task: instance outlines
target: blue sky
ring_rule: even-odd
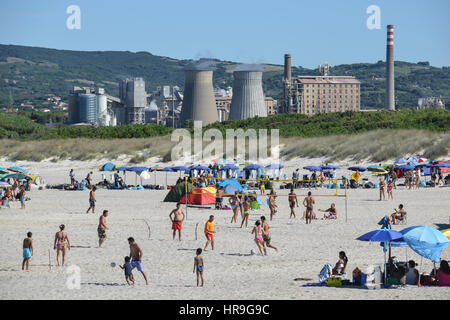
[[[114,0],[21,0],[9,1],[1,0],[0,5],[0,43],[24,45],[73,50],[92,50],[147,51],[153,54],[181,59],[197,59],[203,57],[247,63],[267,63],[282,64],[284,53],[291,53],[293,65],[314,68],[325,62],[334,65],[346,63],[385,61],[386,24],[395,24],[395,59],[408,62],[428,61],[435,66],[450,66],[450,36],[450,0],[417,1],[413,0],[319,0],[315,1],[293,0],[173,0],[169,1],[141,0],[118,1]],[[81,30],[69,30],[66,26],[67,15],[66,10],[69,5],[79,5],[81,12]],[[381,10],[381,29],[369,30],[365,24],[369,16],[365,9],[371,5],[378,5]]]

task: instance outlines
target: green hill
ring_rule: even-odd
[[[0,45],[0,107],[9,106],[10,92],[15,105],[28,100],[37,101],[44,101],[48,94],[54,94],[66,100],[69,90],[75,85],[83,86],[92,85],[105,87],[108,93],[118,97],[118,81],[123,77],[141,76],[145,79],[147,92],[152,92],[159,85],[177,85],[183,88],[184,80],[183,68],[190,64],[192,60],[178,60],[166,57],[155,56],[147,52],[111,51],[73,51],[11,45]],[[395,61],[397,107],[416,108],[417,99],[424,96],[441,96],[450,97],[450,71],[448,67],[438,68],[430,66],[427,62],[412,63]],[[330,70],[332,75],[354,75],[361,81],[361,108],[367,109],[384,107],[385,67],[383,61],[375,63],[364,63],[333,66]],[[263,81],[265,94],[278,99],[281,92],[283,67],[274,65],[266,65]],[[232,70],[239,63],[215,60],[214,85],[221,87],[232,85]],[[293,67],[293,75],[315,75],[318,71],[299,67]]]

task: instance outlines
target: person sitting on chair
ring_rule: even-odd
[[[405,219],[406,211],[404,209],[402,204],[400,204],[398,210],[394,208],[395,212],[391,215],[391,217],[394,225],[396,222],[396,220],[403,221]]]
[[[342,252],[339,252],[339,259],[335,266],[332,270],[332,274],[335,275],[340,275],[345,274],[347,264],[348,260],[344,251],[340,251]]]

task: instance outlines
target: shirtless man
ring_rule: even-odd
[[[329,208],[325,210],[319,209],[320,212],[324,212],[325,213],[323,218],[322,219],[322,220],[333,219],[337,219],[337,210],[334,203],[332,203],[330,208]]]
[[[26,270],[29,270],[29,264],[30,260],[33,255],[33,244],[32,233],[30,232],[27,233],[27,239],[26,237],[23,241],[23,256],[22,269],[23,271],[26,264]]]
[[[172,224],[173,236],[173,240],[175,240],[176,232],[178,230],[179,237],[179,241],[181,241],[181,237],[182,223],[183,222],[185,218],[185,214],[183,210],[181,209],[180,204],[181,203],[177,203],[176,208],[177,209],[172,210],[169,215],[169,219],[171,220]]]
[[[249,212],[251,205],[248,197],[246,195],[244,198],[243,207],[243,211],[244,211],[242,220],[241,224],[241,228],[243,227],[244,221],[245,223],[246,228],[248,228],[248,224]]]
[[[60,256],[62,252],[62,264],[61,264],[63,267],[65,263],[66,249],[70,250],[70,240],[68,234],[64,231],[65,227],[65,225],[63,224],[59,226],[60,230],[60,231],[55,234],[54,245],[54,250],[57,250],[57,266],[61,266],[60,265]]]
[[[238,198],[238,191],[235,191],[235,194],[229,199],[229,203],[231,207],[233,212],[233,216],[230,223],[237,222],[238,211],[239,209],[239,204],[240,202]]]
[[[101,215],[99,219],[99,223],[97,231],[98,231],[99,243],[99,248],[103,248],[102,247],[103,242],[106,240],[106,230],[108,230],[109,229],[106,224],[106,218],[108,215],[108,210],[104,210],[102,215]]]
[[[89,212],[92,208],[92,213],[94,213],[95,208],[95,204],[96,200],[95,195],[96,187],[94,186],[90,192],[89,197],[89,203],[90,207],[88,209],[86,213],[90,213]]]
[[[278,252],[278,249],[274,246],[270,244],[271,240],[271,237],[269,231],[270,228],[266,220],[265,216],[261,216],[261,225],[263,233],[263,245],[273,249]]]
[[[128,238],[128,240],[130,247],[130,253],[132,269],[137,268],[138,271],[140,271],[144,278],[146,282],[146,285],[149,285],[148,280],[146,275],[143,269],[142,260],[143,252],[141,248],[135,241],[133,237]]]
[[[391,214],[392,222],[394,225],[396,222],[396,220],[398,220],[400,221],[404,219],[404,216],[406,212],[402,204],[400,204],[398,208],[398,210],[394,208],[395,213]]]
[[[304,198],[303,204],[306,208],[306,224],[308,224],[308,219],[309,221],[310,224],[312,222],[313,206],[315,204],[315,200],[314,199],[311,195],[311,192],[308,192],[308,196]]]
[[[298,203],[297,195],[295,193],[293,188],[291,188],[288,198],[288,200],[290,208],[290,217],[296,218],[295,212],[294,208],[299,206]]]

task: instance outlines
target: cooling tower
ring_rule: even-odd
[[[232,100],[230,108],[229,120],[238,120],[255,117],[255,116],[264,117],[268,116],[265,104],[262,86],[262,71],[236,71],[232,74],[234,75],[233,94]]]
[[[204,126],[205,125],[218,121],[218,116],[212,82],[213,70],[185,70],[185,83],[184,94],[180,119],[182,126],[186,120],[202,121]]]
[[[387,25],[387,36],[386,59],[386,108],[390,110],[395,110],[395,98],[394,91],[395,93],[394,76],[394,25]]]

